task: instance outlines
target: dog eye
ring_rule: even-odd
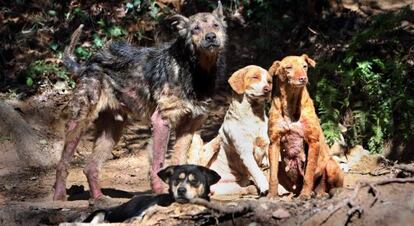
[[[196,179],[194,179],[190,181],[190,184],[194,186],[195,185],[197,185],[199,181]]]
[[[219,24],[215,23],[213,25],[214,28],[218,28],[219,26]]]
[[[290,70],[294,67],[290,66],[286,66],[285,68],[286,70]]]
[[[307,69],[305,68],[308,68],[308,66],[309,65],[305,64],[304,63],[303,68]]]

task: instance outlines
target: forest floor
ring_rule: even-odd
[[[226,214],[222,214],[215,218],[223,225],[245,225],[254,222],[258,225],[411,225],[414,221],[414,183],[392,183],[375,186],[377,197],[377,202],[369,187],[363,187],[356,195],[355,190],[360,181],[373,182],[399,177],[400,178],[412,176],[412,170],[400,170],[399,165],[389,161],[378,155],[360,155],[346,175],[344,188],[336,190],[330,198],[303,200],[296,198],[283,197],[279,199],[258,198],[253,196],[245,197],[234,196],[220,197],[213,197],[212,202],[222,205],[232,204],[245,205],[247,200],[252,200],[256,204],[248,207],[242,212],[236,213],[231,217]],[[0,142],[0,225],[56,225],[62,222],[72,222],[80,219],[93,210],[88,202],[89,196],[87,182],[82,171],[86,157],[90,152],[92,145],[90,137],[86,137],[80,144],[69,172],[69,176],[67,181],[68,201],[64,202],[52,202],[53,187],[55,170],[35,170],[23,167],[16,154],[12,141],[4,140]],[[148,193],[150,190],[148,174],[149,170],[148,143],[150,132],[145,126],[134,125],[127,129],[127,133],[136,132],[142,137],[134,142],[136,149],[132,153],[127,146],[128,142],[125,138],[114,152],[114,158],[106,162],[103,167],[101,177],[101,183],[104,193],[114,199],[114,204],[124,202],[134,195]],[[144,225],[151,224],[158,225],[195,224],[212,223],[208,220],[200,220],[204,217],[211,220],[213,215],[203,215],[197,211],[198,217],[189,219],[184,217],[189,210],[174,210],[173,216],[169,211],[161,217],[139,222]],[[363,210],[359,218],[357,211],[349,216],[350,207],[343,202],[352,196],[357,195],[351,201],[353,207],[359,207]],[[213,133],[217,130],[216,126],[205,127]],[[340,204],[344,205],[336,212],[331,211]],[[190,206],[191,211],[197,207]],[[210,131],[202,131],[205,135]]]

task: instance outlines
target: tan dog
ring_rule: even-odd
[[[249,186],[252,177],[261,195],[267,194],[269,185],[266,177],[260,167],[266,158],[269,142],[267,133],[268,129],[268,119],[265,113],[265,101],[269,98],[272,87],[271,77],[266,70],[258,66],[251,65],[243,68],[235,72],[229,79],[229,84],[235,92],[217,137],[203,147],[201,138],[194,137],[189,157],[190,163],[206,165],[221,175],[221,180],[210,188],[216,194],[252,193]]]
[[[269,74],[276,77],[276,88],[273,90],[271,108],[269,114],[269,137],[271,141],[269,149],[270,171],[270,196],[276,196],[277,192],[278,184],[279,157],[281,152],[281,141],[286,142],[295,142],[300,143],[302,138],[308,145],[308,150],[306,158],[306,167],[304,175],[303,186],[299,196],[309,198],[313,190],[319,195],[325,194],[330,188],[342,186],[343,182],[343,173],[338,164],[334,161],[330,155],[329,147],[325,142],[324,134],[320,126],[320,121],[316,114],[313,102],[308,93],[306,86],[308,79],[307,75],[308,65],[314,67],[316,63],[304,53],[302,56],[290,56],[286,57],[281,61],[275,61],[269,70]],[[298,156],[295,161],[299,161],[302,157]],[[285,144],[284,147],[290,146]],[[318,179],[319,183],[315,184]]]

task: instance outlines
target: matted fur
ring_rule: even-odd
[[[71,113],[70,119],[67,125],[65,145],[61,160],[57,167],[54,199],[65,199],[65,183],[68,165],[81,136],[92,123],[101,128],[96,137],[94,152],[84,171],[87,176],[93,199],[102,196],[98,185],[99,171],[101,164],[108,158],[113,147],[119,139],[123,126],[129,117],[135,117],[153,124],[154,143],[151,173],[152,185],[157,192],[161,192],[162,184],[156,175],[159,169],[163,166],[170,130],[175,130],[177,138],[173,156],[173,164],[185,164],[186,150],[189,148],[194,131],[201,127],[207,115],[209,103],[214,92],[217,78],[223,75],[224,69],[224,51],[226,40],[225,24],[221,2],[218,7],[211,13],[198,13],[188,18],[181,15],[174,16],[175,24],[179,34],[175,40],[159,47],[143,48],[137,48],[126,42],[110,42],[104,49],[93,56],[89,61],[82,65],[78,65],[72,56],[75,41],[80,35],[81,27],[75,31],[71,44],[65,51],[64,63],[79,79],[72,100],[68,106]]]

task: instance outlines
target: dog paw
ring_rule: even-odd
[[[88,200],[90,206],[94,206],[97,209],[104,209],[112,207],[118,205],[119,203],[114,201],[111,197],[103,195],[95,199],[92,198]]]
[[[279,198],[278,193],[277,192],[273,192],[272,194],[272,192],[268,192],[266,196],[268,199],[274,199]]]
[[[53,200],[56,201],[65,201],[67,200],[66,193],[55,193],[53,197]]]
[[[265,191],[263,191],[259,193],[259,196],[262,197],[266,197],[269,193],[269,191],[267,190]]]
[[[318,199],[322,199],[325,200],[330,198],[330,197],[329,193],[323,192],[321,193],[317,193],[316,196]]]
[[[247,187],[243,187],[242,190],[242,195],[256,195],[258,194],[258,190],[257,190],[256,186],[252,185],[248,185]]]
[[[259,195],[262,196],[262,194],[266,194],[267,195],[269,191],[269,185],[267,181],[264,183],[259,183],[258,185],[259,191]]]
[[[301,193],[298,198],[301,200],[305,200],[304,201],[311,199],[311,194],[305,193]]]
[[[54,201],[66,201],[67,199],[66,190],[63,186],[63,188],[59,188],[58,186],[54,186],[56,187],[53,198]]]

